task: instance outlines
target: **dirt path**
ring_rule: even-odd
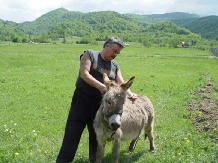
[[[188,105],[188,109],[191,113],[191,118],[193,123],[196,127],[197,129],[201,131],[208,132],[213,142],[215,142],[218,146],[218,102],[217,102],[213,99],[212,98],[212,94],[215,90],[214,89],[214,84],[211,79],[208,79],[207,85],[192,93],[193,99],[193,101]]]

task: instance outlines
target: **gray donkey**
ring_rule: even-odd
[[[106,85],[107,89],[102,101],[101,105],[96,115],[94,122],[94,128],[96,133],[98,145],[97,149],[96,158],[96,163],[101,163],[103,159],[104,155],[104,149],[107,141],[113,140],[112,159],[114,163],[118,163],[120,152],[120,146],[121,140],[132,140],[129,147],[129,151],[133,151],[135,147],[138,140],[139,136],[144,128],[144,138],[149,137],[150,147],[150,151],[154,153],[154,138],[153,134],[154,118],[154,113],[153,106],[150,100],[146,96],[138,95],[138,97],[134,103],[127,99],[126,90],[131,86],[133,82],[135,77],[131,77],[128,81],[120,85],[114,82],[109,80],[108,76],[104,73],[104,84]]]

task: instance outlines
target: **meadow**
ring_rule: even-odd
[[[66,121],[72,97],[79,68],[79,56],[85,49],[101,50],[102,45],[95,46],[87,45],[73,45],[19,44],[0,44],[0,155],[0,163],[54,163],[61,146]],[[134,93],[141,94],[148,96],[153,103],[155,110],[155,126],[154,130],[156,150],[154,154],[148,153],[149,145],[148,140],[144,141],[141,137],[133,153],[128,155],[127,149],[130,142],[122,142],[121,149],[120,163],[197,163],[218,163],[218,146],[211,141],[209,132],[198,131],[192,124],[190,112],[187,111],[187,106],[190,101],[195,100],[191,97],[192,92],[207,84],[207,79],[210,77],[215,84],[213,95],[214,100],[218,100],[218,60],[210,56],[209,51],[202,51],[189,48],[185,49],[161,48],[146,48],[136,44],[130,43],[118,56],[115,60],[119,63],[124,79],[127,80],[132,76],[136,77],[131,89]],[[88,163],[88,133],[85,128],[74,162],[77,163]],[[111,142],[107,143],[104,163],[111,163]]]

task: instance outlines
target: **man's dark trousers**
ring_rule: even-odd
[[[95,162],[96,155],[97,145],[96,135],[93,126],[93,121],[95,117],[97,111],[100,106],[101,99],[91,97],[87,95],[80,90],[76,89],[73,96],[71,105],[66,125],[64,137],[60,151],[56,161],[58,163],[68,163],[73,161],[76,152],[79,144],[82,133],[87,124],[87,126],[89,133],[89,158],[90,162]]]

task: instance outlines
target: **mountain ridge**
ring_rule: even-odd
[[[152,18],[157,18],[161,19],[165,18],[169,19],[175,17],[175,18],[176,19],[180,19],[180,17],[176,17],[175,16],[176,14],[181,16],[181,14],[186,17],[188,18],[199,17],[201,16],[198,15],[193,13],[181,12],[174,12],[159,14],[144,14],[146,13],[140,10],[137,9],[129,13],[122,14],[120,15],[131,15],[131,14],[135,15],[139,15]],[[86,14],[88,13],[84,13],[79,11],[70,11],[66,9],[61,7],[62,8],[59,8],[55,9],[43,14],[39,17],[32,21],[24,21],[20,23],[17,24],[25,24],[26,22],[30,23],[28,22],[33,22],[40,18],[46,16],[44,15],[49,15],[53,13],[57,13],[61,14],[65,13],[66,14],[72,12],[77,13]],[[95,12],[102,12],[100,11],[92,11]],[[12,21],[10,20],[3,20],[6,21]],[[111,12],[115,12],[117,11],[113,11]],[[120,14],[121,13],[117,12],[118,13]],[[91,13],[93,12],[88,12]],[[210,16],[209,14],[208,16]],[[12,22],[14,22],[13,20]],[[17,23],[16,21],[15,23]]]

